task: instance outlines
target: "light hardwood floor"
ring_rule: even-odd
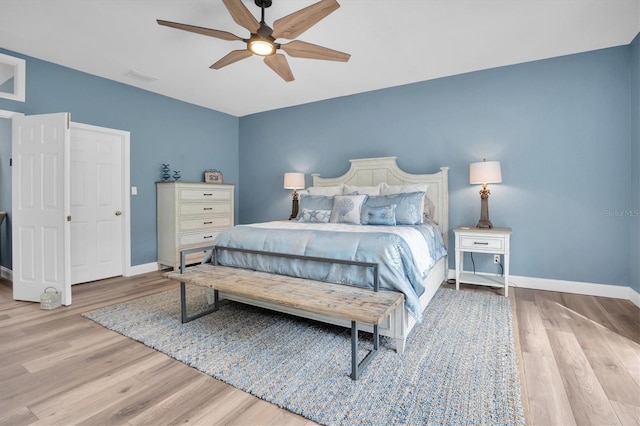
[[[216,380],[139,343],[123,337],[83,318],[80,313],[176,287],[176,283],[163,279],[160,272],[125,278],[117,278],[74,286],[73,305],[50,311],[39,310],[39,304],[12,301],[10,282],[0,279],[0,425],[37,424],[79,424],[96,425],[119,424],[220,424],[309,425],[313,423]],[[562,425],[569,424],[640,424],[640,310],[628,301],[514,288],[512,296],[516,323],[514,332],[519,338],[519,355],[528,424]],[[462,286],[464,291],[496,291],[479,287]]]

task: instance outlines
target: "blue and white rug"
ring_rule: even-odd
[[[265,400],[322,424],[374,425],[413,424],[524,425],[524,418],[514,340],[510,299],[498,295],[440,288],[426,310],[423,322],[415,327],[409,337],[405,354],[397,355],[391,342],[383,340],[381,351],[357,382],[350,379],[350,330],[306,320],[223,300],[219,311],[189,323],[180,324],[179,289],[142,298],[89,313],[84,316],[104,326],[164,353],[205,373]],[[206,307],[206,296],[203,289],[191,285],[188,289],[190,312]],[[362,333],[361,346],[370,346],[367,333]]]

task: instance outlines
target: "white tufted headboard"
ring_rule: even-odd
[[[397,157],[382,157],[376,158],[350,160],[351,167],[344,175],[333,178],[321,178],[319,174],[312,174],[313,186],[332,186],[342,184],[346,184],[354,186],[373,186],[385,182],[390,185],[414,184],[419,183],[428,183],[427,197],[435,204],[434,219],[440,226],[446,246],[448,247],[448,167],[441,167],[439,172],[431,174],[410,174],[403,171],[398,167],[396,161]]]

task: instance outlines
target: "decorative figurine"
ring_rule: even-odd
[[[162,164],[162,169],[161,167],[162,173],[162,180],[163,182],[167,182],[170,178],[170,169],[169,164]]]

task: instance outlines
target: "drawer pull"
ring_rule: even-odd
[[[214,237],[211,235],[207,236],[202,237],[205,239],[209,239]]]
[[[214,194],[210,193],[203,193],[203,196],[211,196]]]
[[[211,224],[214,222],[210,221],[205,221],[204,224]]]
[[[206,211],[207,210],[211,210],[214,208],[210,207],[206,208],[208,207],[206,207],[202,209]]]
[[[474,241],[474,245],[487,245],[490,243],[486,242],[480,242]]]

